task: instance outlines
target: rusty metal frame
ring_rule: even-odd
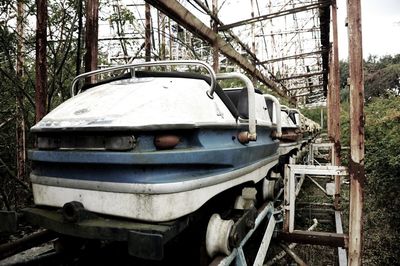
[[[285,186],[284,197],[284,207],[285,211],[284,224],[284,231],[291,233],[294,231],[295,209],[295,201],[302,184],[301,179],[298,181],[296,175],[331,175],[344,176],[348,175],[348,171],[346,167],[340,166],[325,166],[303,165],[299,165],[289,164],[285,166],[284,182]]]
[[[188,10],[177,1],[175,0],[144,0],[177,22],[191,32],[213,45],[216,45],[221,53],[237,64],[249,74],[253,76],[272,90],[279,94],[280,97],[288,98],[286,89],[278,87],[277,83],[265,77],[262,73],[254,64],[244,57],[234,49],[224,40],[210,28],[203,23]],[[290,103],[294,103],[294,99],[289,99]]]
[[[330,5],[330,1],[322,1],[320,2],[306,5],[290,9],[284,10],[277,12],[257,17],[236,22],[219,27],[219,30],[223,31],[235,27],[264,20],[270,19],[278,17],[296,13],[306,11],[317,8],[320,8],[325,6]]]
[[[341,266],[347,266],[347,254],[345,249],[341,247],[338,247],[338,257],[339,257],[338,261],[338,265]],[[335,211],[335,221],[336,233],[341,234],[343,234],[343,229],[342,225],[341,212],[339,211]]]
[[[329,148],[331,152],[331,165],[335,165],[334,161],[335,155],[334,143],[312,143],[310,146],[309,160],[309,164],[314,164],[315,160],[314,155],[314,151],[317,151],[321,148]]]

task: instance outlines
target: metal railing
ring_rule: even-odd
[[[205,68],[208,72],[210,76],[211,82],[209,91],[207,91],[207,95],[211,98],[213,98],[213,94],[215,89],[216,83],[216,76],[214,71],[210,65],[204,62],[195,60],[173,60],[169,61],[160,61],[148,62],[129,64],[101,69],[88,72],[82,74],[75,77],[72,84],[71,93],[72,98],[79,92],[78,87],[80,81],[87,78],[91,76],[107,73],[123,70],[127,70],[131,72],[133,78],[136,69],[144,67],[165,66],[188,65],[197,66],[201,66]]]

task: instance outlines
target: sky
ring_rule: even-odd
[[[362,22],[363,53],[363,57],[366,58],[370,55],[376,55],[380,57],[386,55],[400,54],[400,0],[361,0]],[[347,14],[346,0],[337,0],[338,10],[338,23],[339,45],[339,55],[340,59],[346,59],[348,56],[348,44],[347,29],[345,26],[345,21]]]

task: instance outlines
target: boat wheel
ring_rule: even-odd
[[[213,214],[210,219],[207,227],[206,238],[206,249],[208,254],[212,259],[216,254],[223,253],[221,254],[229,255],[231,252],[229,245],[229,236],[232,228],[234,224],[233,220],[222,220],[219,214]]]

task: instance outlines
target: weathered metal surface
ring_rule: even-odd
[[[266,229],[261,243],[258,251],[253,265],[256,266],[262,266],[266,255],[275,229],[276,223],[276,221],[274,215],[271,215]]]
[[[298,189],[299,191],[302,184],[301,179],[297,180],[297,175],[336,175],[340,176],[344,175],[348,175],[347,167],[335,166],[326,166],[304,165],[296,165],[290,164],[286,165],[285,172],[285,180],[287,177],[287,184],[285,184],[285,216],[284,231],[290,232],[290,233],[294,231],[295,221],[295,202],[297,194]]]
[[[309,52],[305,53],[301,53],[287,56],[278,58],[272,58],[264,61],[258,62],[256,63],[259,64],[263,64],[270,63],[287,60],[295,59],[305,57],[312,55],[320,54],[327,51],[323,50],[319,50],[317,51]],[[290,90],[292,90],[291,88]]]
[[[145,259],[156,260],[161,260],[164,256],[164,237],[162,234],[155,232],[143,232],[131,230],[128,234],[128,253],[133,256]]]
[[[220,72],[219,71],[219,49],[217,43],[212,43],[212,48],[213,68],[216,73]],[[213,17],[218,18],[218,0],[212,0],[212,13]],[[216,18],[214,21],[213,19],[211,23],[212,25],[212,29],[217,36],[218,34],[218,23]]]
[[[290,9],[283,10],[279,12],[269,14],[237,22],[225,25],[220,27],[219,29],[222,30],[226,30],[235,27],[264,20],[287,15],[305,11],[316,8],[320,8],[324,6],[329,5],[329,1],[320,1],[320,2],[302,6]]]
[[[97,69],[98,61],[98,18],[99,4],[99,0],[88,0],[86,7],[86,31],[85,42],[86,46],[85,61],[85,72],[89,72]],[[94,83],[96,77],[92,76],[85,80],[89,83]]]
[[[328,137],[330,141],[334,144],[334,148],[333,165],[340,165],[340,154],[341,150],[340,137],[340,72],[339,67],[338,44],[337,14],[337,7],[336,0],[333,0],[331,8],[332,18],[332,28],[333,44],[331,52],[330,62],[329,77],[329,85],[327,98],[328,126],[327,124],[328,132]],[[337,209],[339,208],[340,196],[340,176],[335,176],[335,193],[334,197],[335,205]]]
[[[347,254],[345,249],[341,247],[339,247],[338,250],[338,262],[339,266],[346,266],[348,261],[347,258]],[[341,216],[341,212],[339,211],[335,211],[335,221],[336,233],[343,234],[342,221]]]
[[[207,254],[212,258],[217,254],[222,254],[229,255],[232,250],[229,241],[230,236],[234,223],[233,219],[222,219],[219,214],[215,213],[211,217],[208,223],[206,233],[206,240],[205,238]]]
[[[146,62],[151,61],[151,18],[150,5],[147,3],[145,3],[145,60]]]
[[[244,210],[244,212],[234,224],[230,233],[230,244],[232,248],[234,248],[239,247],[239,246],[241,242],[250,230],[254,228],[256,216],[257,216],[256,209],[252,206],[249,210]]]
[[[55,239],[58,235],[53,232],[48,230],[44,230],[39,232],[38,232],[17,240],[10,243],[4,244],[0,246],[0,260],[1,260],[28,249],[42,244],[51,240]]]
[[[243,239],[238,248],[233,249],[231,254],[228,256],[222,259],[215,262],[215,265],[224,266],[231,265],[232,262],[237,258],[241,256],[242,249],[243,247],[247,242],[253,234],[254,232],[262,222],[269,215],[273,215],[274,208],[272,202],[270,202],[265,204],[259,209],[258,210],[258,215],[255,222],[254,228],[249,231],[244,239]],[[267,233],[266,241],[269,238],[269,233]],[[274,230],[268,229],[267,227],[267,231],[272,231]],[[275,222],[271,222],[272,225]],[[266,245],[267,241],[265,243]]]
[[[297,128],[285,128],[282,130],[282,134],[280,138],[279,139],[283,142],[295,142],[300,139],[302,135],[298,132]]]
[[[274,265],[287,254],[286,253],[285,251],[282,251],[273,258],[265,263],[264,262],[264,266],[270,266]],[[311,231],[312,231],[317,227],[318,223],[319,222],[315,219],[313,219],[313,225],[306,230]],[[297,245],[297,243],[292,243],[287,246],[292,249],[296,247]]]
[[[351,136],[350,140],[351,154],[349,162],[350,182],[350,197],[349,230],[349,265],[361,265],[363,236],[363,219],[364,189],[366,180],[364,166],[364,125],[365,121],[364,106],[364,83],[362,49],[361,11],[361,0],[347,0],[348,25],[349,41],[349,64],[350,86],[350,130]]]
[[[290,179],[289,166],[286,164],[285,163],[284,170],[284,212],[283,231],[285,232],[289,232],[289,224],[290,218],[289,220],[290,210],[290,193],[289,189],[290,183]]]
[[[294,87],[287,90],[289,91],[299,90],[308,89],[319,88],[323,87],[323,84],[315,84],[317,85],[306,86],[298,87]]]
[[[309,73],[298,75],[293,75],[286,77],[277,79],[277,81],[281,81],[293,79],[297,79],[302,78],[315,76],[322,75],[326,73],[325,71],[321,71],[319,72]]]
[[[159,129],[168,125],[181,125],[217,123],[235,125],[236,121],[226,106],[216,94],[213,101],[206,94],[210,87],[204,80],[199,80],[180,78],[142,78],[117,81],[97,86],[78,95],[58,107],[50,113],[32,129],[32,130],[47,128],[51,129],[76,127],[83,128],[110,128],[122,126],[138,127],[156,125]],[[136,87],[132,91],[132,86]]]
[[[326,232],[317,232],[303,231],[295,230],[290,233],[285,232],[281,232],[278,234],[277,239],[289,242],[292,242],[304,244],[321,245],[335,247],[347,247],[348,240],[349,240],[347,235],[343,234],[332,233]]]
[[[346,167],[342,166],[325,166],[305,165],[289,165],[289,167],[292,171],[292,173],[300,174],[321,175],[340,175],[344,176],[349,174],[349,172]]]
[[[35,204],[60,207],[70,201],[79,201],[83,203],[86,209],[99,213],[132,218],[147,221],[166,221],[178,218],[193,212],[200,208],[203,204],[216,195],[230,188],[249,181],[256,183],[263,179],[265,175],[277,162],[277,155],[267,159],[237,170],[202,176],[205,177],[182,181],[182,175],[178,175],[168,182],[160,183],[160,179],[165,176],[158,173],[158,178],[150,183],[131,181],[132,183],[94,181],[40,176],[36,180],[32,177]],[[142,177],[146,178],[146,171]],[[187,173],[185,176],[191,178]]]
[[[35,119],[37,123],[43,118],[46,113],[47,109],[47,60],[46,56],[47,52],[47,22],[48,18],[47,11],[47,0],[38,0],[36,4],[37,8],[36,33],[36,52],[35,71],[36,75],[35,84]]]
[[[253,75],[260,81],[276,92],[281,96],[286,98],[287,94],[277,86],[277,84],[265,77],[256,67],[256,66],[247,59],[242,56],[226,42],[198,19],[178,2],[166,0],[161,1],[149,0],[145,1],[149,3],[173,19],[193,33],[211,44],[215,44],[220,48],[220,52],[239,65],[247,72],[251,75]]]
[[[282,243],[280,243],[280,245],[290,257],[292,257],[295,262],[299,265],[302,266],[306,266],[307,264],[291,249],[286,245]]]
[[[66,222],[62,214],[54,209],[27,208],[23,210],[26,218],[33,224],[41,226],[64,235],[72,236],[89,239],[93,239],[119,241],[127,241],[129,253],[147,259],[161,259],[163,254],[163,247],[167,242],[185,229],[189,224],[189,217],[169,222],[159,223],[143,223],[131,220],[97,216],[94,214],[85,220],[73,222]],[[139,241],[142,245],[137,245]]]

